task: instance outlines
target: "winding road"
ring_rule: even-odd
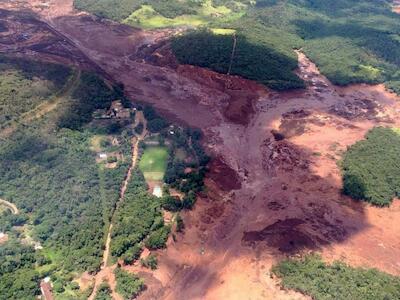
[[[11,210],[14,215],[19,214],[19,210],[18,210],[17,206],[12,203],[2,199],[0,199],[0,205],[3,205],[7,207]]]

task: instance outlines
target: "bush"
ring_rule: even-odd
[[[142,246],[141,248],[140,244],[137,244],[125,252],[122,256],[122,258],[125,264],[132,264],[139,258],[142,251]]]
[[[70,289],[75,291],[80,289],[80,287],[78,283],[74,281],[69,284]]]
[[[156,256],[151,254],[145,259],[142,259],[141,261],[141,265],[144,267],[148,268],[152,270],[156,270],[158,266],[158,261]]]
[[[168,226],[163,226],[150,234],[146,240],[145,245],[148,249],[153,250],[162,249],[160,248],[165,248],[166,244],[170,231],[170,227]]]
[[[110,287],[107,282],[103,282],[99,287],[96,295],[95,300],[112,300],[112,295],[111,297],[112,292]]]
[[[161,201],[162,201],[162,207],[167,210],[170,211],[175,212],[181,210],[183,207],[182,201],[177,197],[167,195],[163,197]]]
[[[114,156],[110,156],[108,157],[107,158],[107,163],[114,163],[118,161],[118,159]]]
[[[183,207],[187,209],[191,209],[194,205],[196,201],[196,194],[194,192],[190,191],[187,195],[186,194],[183,200]]]
[[[130,299],[135,298],[145,289],[145,285],[143,279],[139,278],[138,276],[134,274],[130,274],[127,272],[119,268],[118,268],[114,271],[116,278],[117,283],[116,290],[116,291],[126,299]]]
[[[168,126],[168,124],[164,119],[160,118],[156,118],[149,121],[148,120],[147,126],[148,130],[153,133],[159,132],[160,131]]]
[[[143,133],[144,127],[143,123],[139,123],[135,128],[136,129],[134,129],[137,134],[141,135]]]
[[[176,231],[179,232],[183,232],[183,231],[185,227],[184,222],[181,216],[180,215],[179,213],[176,217]]]

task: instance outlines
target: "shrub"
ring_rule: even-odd
[[[141,248],[140,244],[136,244],[128,250],[123,254],[122,258],[125,264],[132,264],[139,258],[142,251],[142,246]]]
[[[176,230],[177,232],[181,232],[183,231],[185,227],[184,222],[181,216],[180,215],[179,213],[176,217]]]
[[[141,265],[152,270],[156,270],[158,266],[158,261],[156,256],[151,254],[145,259],[142,259],[141,261]]]
[[[135,128],[136,129],[134,129],[136,133],[140,135],[141,134],[143,133],[144,127],[143,123],[139,123]]]
[[[118,161],[118,159],[114,156],[110,156],[108,157],[107,158],[107,163],[114,163]]]

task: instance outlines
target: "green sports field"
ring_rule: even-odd
[[[150,180],[157,181],[163,180],[164,175],[166,170],[167,164],[168,153],[166,147],[150,147],[145,150],[139,164],[139,168],[143,173],[146,180]]]

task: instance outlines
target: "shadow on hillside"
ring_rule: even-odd
[[[322,39],[332,37],[342,37],[349,40],[345,43],[350,43],[361,48],[367,49],[373,53],[377,57],[382,59],[391,64],[398,66],[400,66],[400,44],[394,33],[397,29],[393,27],[393,32],[386,30],[380,30],[366,26],[356,21],[354,21],[347,23],[324,22],[320,20],[304,21],[306,20],[297,20],[293,22],[298,28],[297,33],[306,40]],[[321,40],[321,43],[326,43],[327,51],[336,45],[330,45],[328,41]],[[349,51],[353,51],[351,48],[349,44]]]

